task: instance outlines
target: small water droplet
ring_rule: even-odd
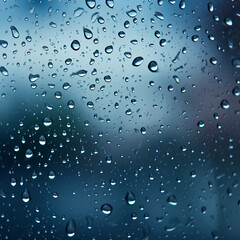
[[[155,16],[159,19],[163,21],[164,19],[164,15],[161,13],[156,11],[155,14]]]
[[[48,127],[49,126],[53,125],[52,124],[52,120],[48,117],[45,117],[43,121],[43,124]]]
[[[40,76],[39,74],[30,74],[29,76],[29,80],[30,82],[34,82],[38,80]]]
[[[79,17],[84,13],[84,9],[80,7],[74,10],[74,16],[75,18]]]
[[[4,40],[0,40],[0,46],[4,48],[6,48],[8,46],[8,42]]]
[[[136,17],[137,13],[134,9],[131,9],[133,10],[127,11],[127,15],[132,18]]]
[[[6,68],[2,66],[0,67],[0,71],[4,76],[8,76],[9,74]]]
[[[39,144],[41,145],[45,145],[46,143],[46,139],[42,134],[39,138]]]
[[[175,195],[172,194],[168,196],[167,200],[168,204],[175,206],[177,205],[177,199]]]

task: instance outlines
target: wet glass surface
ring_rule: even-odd
[[[239,173],[240,167],[240,100],[240,4],[238,0],[215,0],[211,2],[204,0],[141,0],[137,1],[117,0],[45,0],[0,0],[0,111],[0,239],[74,239],[99,240],[132,239],[136,240],[177,239],[211,239],[240,240],[240,204]]]

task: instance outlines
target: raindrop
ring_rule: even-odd
[[[197,124],[197,126],[201,128],[204,127],[205,123],[204,125],[204,121],[200,120]]]
[[[55,178],[56,175],[54,171],[49,171],[48,176],[50,180],[51,178],[51,180]]]
[[[86,0],[86,5],[91,9],[93,9],[95,7],[96,3],[96,1],[94,0]]]
[[[18,31],[15,26],[12,26],[10,27],[12,35],[14,38],[19,38],[19,36],[20,36]]]
[[[185,10],[186,5],[185,0],[182,0],[179,4],[179,8],[183,10],[184,8]]]
[[[91,30],[88,29],[84,27],[83,28],[84,35],[86,39],[91,39],[93,36],[93,32],[92,34]]]
[[[233,24],[232,20],[230,18],[226,18],[225,17],[224,22],[227,26],[232,26]]]
[[[68,237],[73,237],[75,235],[76,231],[76,223],[74,219],[72,219],[68,221],[66,228],[66,233]]]
[[[36,74],[30,74],[29,76],[29,80],[30,82],[34,82],[39,79],[40,75]]]
[[[46,143],[46,139],[42,134],[39,138],[39,144],[41,145],[45,145]]]
[[[106,0],[106,4],[109,8],[113,8],[114,6],[114,0]]]
[[[165,46],[167,41],[165,40],[167,39],[161,39],[159,43],[160,45],[160,46],[164,47]]]
[[[232,63],[233,67],[238,68],[240,68],[240,58],[234,58],[232,61]]]
[[[151,61],[148,65],[148,69],[152,72],[156,72],[158,69],[158,65],[156,61]]]
[[[76,51],[80,49],[80,44],[78,40],[73,40],[71,44],[71,48]]]
[[[133,60],[132,65],[136,67],[140,66],[143,62],[144,61],[143,57],[139,56],[140,57],[137,57]]]
[[[173,205],[173,206],[177,205],[177,200],[175,195],[171,194],[172,195],[168,196],[167,200],[168,204]]]
[[[223,99],[221,102],[221,107],[224,109],[229,109],[230,105],[228,101],[229,100]]]
[[[132,10],[128,11],[127,14],[128,16],[132,18],[136,17],[137,13],[133,8]]]
[[[43,121],[44,126],[48,126],[47,127],[52,125],[52,121],[49,117],[45,117]]]
[[[112,212],[112,206],[109,204],[103,204],[101,207],[102,214],[103,213],[107,215],[110,215]]]
[[[76,8],[78,9],[74,10],[74,16],[75,18],[79,17],[84,13],[84,9],[82,8]]]
[[[6,68],[2,66],[0,67],[0,71],[4,76],[8,76],[9,74]]]
[[[238,96],[240,96],[240,88],[237,86],[233,88],[235,89],[232,90],[233,95]]]
[[[155,14],[155,16],[159,19],[163,21],[164,19],[164,17],[162,13],[156,11]]]
[[[75,106],[75,104],[73,100],[70,100],[70,102],[69,100],[67,104],[70,109],[73,109]]]
[[[25,157],[29,159],[30,158],[33,156],[33,153],[31,149],[27,149],[25,153]]]
[[[130,192],[127,192],[126,199],[128,205],[133,205],[136,201],[136,199],[134,194],[131,190]]]
[[[22,197],[22,201],[26,203],[30,201],[31,197],[30,198],[30,193],[29,192],[26,188],[22,194],[21,199]]]
[[[4,48],[6,48],[8,46],[8,42],[4,40],[0,40],[0,46]]]

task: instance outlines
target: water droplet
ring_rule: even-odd
[[[96,3],[96,1],[94,0],[86,0],[86,5],[91,9],[93,9],[95,7]]]
[[[182,0],[179,4],[179,8],[183,10],[184,8],[185,10],[186,5],[185,0]]]
[[[20,35],[16,27],[14,26],[12,26],[10,27],[12,35],[14,38],[18,38]]]
[[[70,100],[70,102],[69,100],[67,104],[70,109],[73,109],[75,106],[75,104],[73,100]]]
[[[71,48],[76,51],[80,49],[80,44],[78,40],[73,40],[71,44]]]
[[[56,175],[54,171],[49,171],[48,176],[50,180],[51,178],[51,180],[55,178]]]
[[[216,65],[217,63],[217,59],[215,57],[211,57],[213,58],[210,58],[210,62],[211,64]]]
[[[224,109],[229,109],[230,105],[228,101],[229,100],[223,99],[221,102],[221,107]]]
[[[33,156],[33,153],[31,149],[27,149],[25,153],[25,157],[29,159],[30,158]]]
[[[164,19],[164,15],[161,13],[156,11],[155,14],[155,16],[159,19],[163,21]]]
[[[140,130],[143,135],[145,135],[147,132],[145,127],[142,127]]]
[[[84,13],[84,9],[80,7],[75,10],[74,11],[74,16],[75,18],[79,17]]]
[[[22,201],[26,203],[30,201],[31,197],[29,192],[26,188],[22,194],[21,199],[22,197]]]
[[[84,27],[83,28],[84,35],[86,39],[91,39],[93,36],[93,32],[92,34],[91,30],[88,29]]]
[[[45,117],[43,121],[43,124],[48,127],[48,126],[52,125],[52,121],[49,117]]]
[[[90,102],[87,102],[87,106],[90,108],[93,108],[94,106],[94,105],[92,101],[88,101]]]
[[[131,205],[135,204],[136,200],[134,193],[131,191],[129,192],[127,192],[126,198],[127,204]]]
[[[137,57],[133,60],[132,65],[136,67],[140,66],[143,62],[144,61],[143,57],[139,56],[140,57]]]
[[[106,4],[109,8],[113,8],[114,6],[114,0],[106,0]]]
[[[46,139],[42,134],[39,138],[39,144],[41,145],[45,145],[46,143]]]
[[[75,235],[76,231],[76,223],[74,219],[70,219],[67,224],[66,229],[66,233],[68,237],[73,237]]]
[[[165,46],[167,42],[166,39],[161,39],[159,43],[160,45],[160,46],[164,47]]]
[[[230,18],[226,18],[225,17],[224,22],[227,26],[232,26],[233,24],[232,20]]]
[[[177,199],[175,195],[172,194],[168,196],[167,200],[168,204],[175,206],[177,205]]]
[[[204,127],[205,123],[204,125],[204,121],[200,120],[197,124],[197,126],[201,128]]]
[[[58,27],[57,26],[57,24],[53,22],[50,22],[49,25],[54,28]]]
[[[238,96],[240,96],[240,89],[237,85],[232,91],[233,95]]]
[[[111,44],[109,47],[108,45],[105,49],[105,51],[107,54],[111,54],[113,51],[113,46]]]
[[[156,61],[151,61],[148,65],[148,69],[152,72],[156,72],[158,69],[158,65]]]
[[[136,17],[137,13],[133,8],[132,10],[128,11],[127,14],[128,16],[132,18]]]
[[[112,212],[112,206],[109,204],[103,204],[101,207],[102,214],[103,213],[107,215],[110,215]]]
[[[0,67],[0,71],[4,76],[8,76],[9,74],[6,68],[2,66]]]
[[[0,40],[0,46],[4,48],[6,48],[8,46],[8,42],[4,40]]]
[[[40,75],[36,74],[30,74],[29,76],[29,80],[30,82],[34,82],[39,79]]]
[[[214,11],[214,7],[212,2],[208,3],[208,8],[209,12],[213,12]]]
[[[240,58],[234,58],[232,61],[232,63],[233,67],[238,68],[240,68]]]

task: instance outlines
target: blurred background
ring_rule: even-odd
[[[239,158],[240,154],[240,109],[239,105],[240,85],[240,3],[236,0],[215,0],[211,2],[204,0],[143,0],[137,1],[101,0],[1,0],[0,5],[0,111],[0,239],[76,239],[97,240],[132,239],[136,240],[161,239],[213,239],[238,240],[240,236],[239,224],[240,220]]]

